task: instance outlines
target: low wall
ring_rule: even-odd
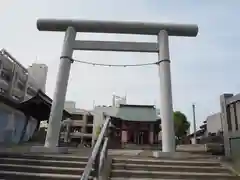
[[[37,120],[30,118],[28,119],[22,112],[3,103],[0,103],[0,143],[3,144],[18,144],[21,140],[24,141],[28,141],[32,136],[37,125]]]

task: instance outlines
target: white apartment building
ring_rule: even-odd
[[[72,119],[70,120],[66,120],[64,121],[62,126],[63,126],[60,138],[66,142],[72,142],[74,141],[81,144],[83,143],[85,144],[89,144],[93,145],[98,136],[97,133],[98,129],[101,127],[104,122],[103,113],[106,112],[109,114],[112,113],[113,110],[115,106],[117,107],[121,104],[126,104],[126,97],[122,97],[114,95],[113,95],[112,99],[113,107],[100,106],[96,106],[92,111],[88,111],[83,109],[76,108],[76,102],[72,101],[66,101],[65,104],[64,108],[72,115]]]
[[[33,63],[32,65],[28,67],[28,70],[29,76],[34,78],[29,81],[30,84],[31,82],[31,81],[35,80],[36,83],[39,88],[45,93],[46,84],[47,78],[48,69],[47,65],[43,64],[39,64]]]
[[[64,140],[66,142],[74,142],[78,144],[87,144],[91,145],[92,143],[93,129],[94,122],[94,117],[91,112],[83,109],[76,108],[76,103],[73,101],[66,101],[65,103],[65,107],[64,107],[72,116],[72,118],[64,121],[62,125],[62,127],[60,139]]]
[[[48,69],[46,65],[42,64],[34,64],[27,69],[13,57],[10,53],[3,49],[0,52],[0,93],[5,96],[10,96],[8,97],[19,101],[21,101],[29,99],[35,95],[36,95],[37,91],[41,89],[44,93],[45,91],[46,81],[47,77],[47,73]]]
[[[219,113],[216,113],[211,115],[207,117],[206,122],[207,127],[206,130],[207,130],[206,134],[211,133],[215,133],[216,135],[219,131],[223,132],[223,125],[220,111]]]

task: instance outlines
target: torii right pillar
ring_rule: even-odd
[[[168,32],[165,30],[161,30],[158,35],[159,52],[158,56],[159,58],[159,62],[158,66],[159,70],[160,86],[160,103],[161,115],[162,137],[162,150],[163,152],[174,153],[176,149],[175,140],[174,126],[173,115],[172,93],[171,78],[170,66],[169,47],[169,41]]]

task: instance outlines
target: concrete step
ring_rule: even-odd
[[[193,160],[184,160],[164,159],[153,159],[155,158],[149,159],[151,158],[145,159],[144,158],[138,159],[133,159],[118,158],[114,158],[113,161],[113,163],[117,163],[132,164],[136,164],[153,165],[170,165],[187,166],[201,166],[208,167],[219,166],[221,165],[219,161],[213,160],[206,161],[202,160],[197,160],[199,161]]]
[[[30,165],[26,165],[22,164],[21,165],[9,164],[0,164],[0,168],[1,170],[10,171],[24,172],[31,173],[50,173],[48,174],[54,173],[75,175],[79,175],[80,176],[84,170],[84,168],[79,168],[65,167],[47,166]]]
[[[14,171],[10,171],[0,170],[0,178],[6,180],[25,180],[29,179],[34,180],[69,180],[78,180],[82,177],[80,175],[62,174],[57,174],[51,173],[53,174],[43,173],[32,173],[24,172]],[[88,178],[91,179],[93,179],[93,177]]]
[[[14,164],[19,165],[23,164],[23,162],[28,165],[33,165],[50,166],[67,167],[71,167],[76,168],[74,167],[84,168],[86,166],[86,162],[79,161],[75,161],[57,160],[51,160],[53,159],[48,160],[42,159],[44,160],[28,159],[27,159],[23,157],[21,158],[0,158],[0,163],[3,164]]]
[[[166,179],[160,178],[131,178],[133,177],[125,178],[127,177],[122,178],[116,177],[110,178],[112,180],[166,180]],[[168,180],[182,180],[180,179],[167,179]],[[194,180],[196,179],[191,179]]]
[[[110,178],[110,180],[167,180],[165,179],[161,179],[157,178],[159,179],[145,178]],[[178,179],[167,179],[170,180],[180,180]]]
[[[192,152],[190,153],[196,152],[200,153],[202,152],[206,152],[206,145],[204,144],[191,144],[187,145],[177,145],[176,150],[180,152]]]
[[[88,160],[88,157],[74,156],[64,154],[55,155],[57,154],[34,154],[30,153],[26,154],[14,153],[0,153],[0,179],[13,180],[23,180],[30,179],[35,180],[47,179],[45,180],[59,179],[68,180],[75,179],[79,180]],[[93,170],[91,175],[95,175]]]
[[[88,161],[88,157],[86,156],[74,156],[62,154],[61,155],[51,154],[43,154],[27,153],[22,153],[24,154],[18,153],[0,153],[0,159],[3,158],[24,158],[28,159],[43,160],[58,160],[73,161],[77,161],[86,162]]]
[[[166,172],[164,171],[171,172],[177,171],[182,172],[205,172],[210,173],[208,172],[219,173],[225,172],[223,173],[231,173],[231,171],[230,170],[225,168],[226,167],[218,166],[194,166],[182,165],[184,166],[176,165],[170,165],[146,164],[132,164],[126,163],[128,164],[122,163],[113,163],[112,165],[112,169],[123,170],[140,170],[157,171],[161,171]]]
[[[207,179],[216,180],[239,180],[239,176],[234,176],[228,173],[209,173],[203,172],[205,173],[187,172],[164,172],[158,171],[138,170],[118,170],[114,169],[116,170],[112,170],[111,175],[112,178],[118,177],[125,178],[149,178],[156,179],[160,178],[165,179],[174,179],[201,180],[209,180]]]

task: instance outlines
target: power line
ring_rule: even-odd
[[[73,62],[77,62],[79,63],[91,65],[96,66],[111,67],[139,67],[144,66],[155,65],[159,64],[159,61],[155,62],[146,63],[136,64],[110,64],[98,63],[85,61],[79,60],[74,59],[67,56],[63,56],[59,58],[65,58],[69,59]]]

